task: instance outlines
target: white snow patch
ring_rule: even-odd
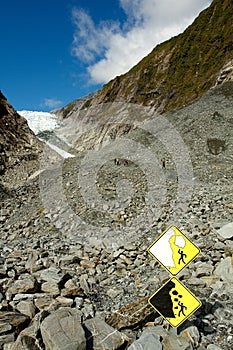
[[[46,142],[47,145],[56,152],[64,158],[66,159],[67,158],[71,158],[76,157],[70,153],[69,153],[54,145],[49,142]]]
[[[23,110],[17,112],[26,119],[28,123],[29,127],[36,135],[41,132],[46,131],[51,131],[55,129],[60,126],[59,120],[58,119],[55,114],[50,113],[48,112],[34,111]]]
[[[48,112],[32,111],[23,110],[17,112],[26,119],[28,123],[30,129],[37,135],[41,132],[46,131],[52,131],[57,128],[61,126],[61,123],[56,116],[56,115]],[[62,157],[65,158],[69,158],[76,157],[70,153],[69,153],[53,144],[47,141],[40,139],[44,142],[52,149]],[[35,173],[33,176],[37,176],[39,174]]]

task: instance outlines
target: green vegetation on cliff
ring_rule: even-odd
[[[105,102],[124,101],[152,106],[161,112],[164,112],[181,106],[193,100],[207,91],[215,84],[219,73],[223,66],[233,58],[233,0],[214,0],[208,9],[204,10],[193,23],[181,34],[159,45],[146,57],[127,73],[114,79],[104,86],[98,93],[92,104]]]

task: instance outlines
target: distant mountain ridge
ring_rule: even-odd
[[[95,95],[76,100],[72,102],[58,111],[59,115],[65,117],[77,111],[77,109],[84,109],[101,103],[114,102],[129,102],[149,106],[161,113],[178,108],[192,101],[196,98],[201,96],[212,87],[225,81],[233,79],[233,4],[232,0],[214,0],[207,10],[202,11],[193,23],[181,34],[159,45],[146,57],[135,66],[127,73],[117,77],[105,85]],[[79,101],[78,108],[76,101]]]

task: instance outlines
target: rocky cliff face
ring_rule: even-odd
[[[0,174],[3,175],[7,169],[12,168],[14,165],[22,163],[26,161],[36,159],[39,153],[42,148],[42,143],[38,140],[34,134],[29,128],[26,120],[17,113],[7,100],[0,90]]]
[[[98,92],[96,103],[120,100],[152,106],[161,112],[167,111],[184,105],[201,95],[218,82],[219,73],[225,65],[229,65],[228,79],[232,79],[233,73],[233,65],[229,63],[233,56],[233,40],[232,33],[233,11],[233,4],[231,0],[214,0],[209,8],[202,12],[192,25],[186,29],[184,33],[158,46],[146,57],[137,65],[126,74],[115,79],[106,85]]]
[[[146,57],[126,74],[117,77],[111,81],[98,91],[95,97],[90,97],[82,103],[81,108],[87,108],[102,103],[111,102],[127,102],[145,105],[151,107],[158,112],[161,113],[178,108],[192,101],[206,92],[212,87],[224,81],[233,80],[233,39],[232,34],[233,12],[233,2],[230,0],[214,0],[209,8],[203,11],[191,26],[190,26],[181,34],[159,45]],[[69,110],[69,115],[77,111],[70,103],[63,111]]]
[[[50,112],[56,114],[57,117],[64,119],[69,117],[70,116],[74,113],[78,112],[78,111],[86,108],[89,107],[90,103],[92,100],[96,95],[95,91],[94,93],[91,93],[86,96],[79,98],[71,102],[67,105],[62,108],[54,110],[53,110]]]

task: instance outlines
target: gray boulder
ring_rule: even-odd
[[[218,233],[223,240],[225,240],[233,238],[233,222],[231,222],[227,224],[222,227],[218,230]]]
[[[227,257],[227,258],[221,260],[217,265],[214,271],[214,275],[217,276],[221,277],[222,281],[228,283],[232,283],[233,281],[233,272],[232,259],[231,257]]]
[[[84,323],[83,327],[85,330],[87,341],[87,349],[96,350],[116,350],[120,348],[128,339],[126,336],[107,324],[101,319],[97,317],[88,320]]]
[[[30,326],[22,331],[18,337],[16,341],[11,348],[11,350],[42,350],[37,339],[37,331],[34,326]]]
[[[147,329],[145,329],[142,333],[142,334],[139,339],[135,341],[132,345],[129,346],[128,350],[162,350],[162,345],[160,341],[160,337],[157,333],[159,332],[156,332],[156,327],[151,327]]]
[[[67,308],[62,308],[54,312],[50,315],[44,319],[41,325],[41,332],[44,344],[45,344],[46,350],[54,349],[53,350],[86,350],[86,343],[85,334],[80,322],[79,313],[75,309]]]
[[[173,334],[168,334],[168,335],[163,341],[163,349],[170,350],[193,350],[194,348],[192,344],[193,342],[188,335],[184,334],[177,335]]]

